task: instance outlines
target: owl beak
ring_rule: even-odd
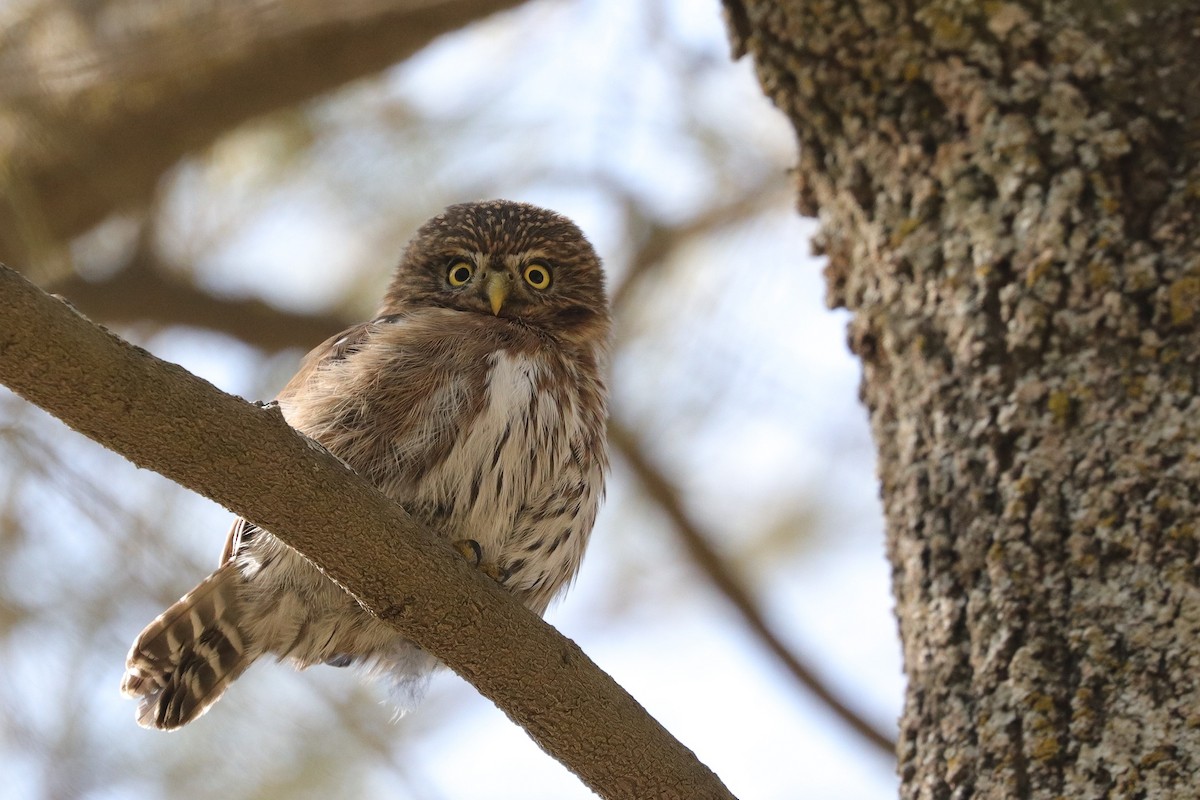
[[[511,278],[506,272],[496,271],[488,275],[486,281],[486,291],[493,314],[498,316],[511,288]]]

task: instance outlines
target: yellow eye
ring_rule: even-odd
[[[462,261],[455,261],[450,267],[448,272],[447,279],[450,285],[454,287],[458,287],[467,283],[473,275],[474,271],[473,265],[468,262]]]
[[[532,287],[539,290],[543,290],[549,287],[551,280],[550,270],[548,266],[540,263],[531,263],[523,270],[523,276],[527,283]]]

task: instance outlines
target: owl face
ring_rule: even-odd
[[[423,225],[410,243],[385,298],[383,313],[393,313],[433,306],[505,320],[570,340],[606,334],[609,322],[608,304],[599,259],[579,228],[568,219],[553,212],[527,204],[502,200],[453,205]]]

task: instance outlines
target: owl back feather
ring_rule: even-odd
[[[141,727],[174,730],[202,715],[259,654],[248,640],[240,626],[239,587],[244,580],[234,564],[226,563],[154,620],[144,629],[129,652],[121,688],[124,695],[140,700],[136,720]]]

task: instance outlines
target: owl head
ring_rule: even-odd
[[[570,219],[551,211],[528,204],[499,200],[453,205],[421,226],[409,244],[385,296],[382,313],[398,313],[431,306],[491,317],[519,324],[562,339],[584,340],[606,337],[610,323],[609,308],[600,261],[584,234]]]

